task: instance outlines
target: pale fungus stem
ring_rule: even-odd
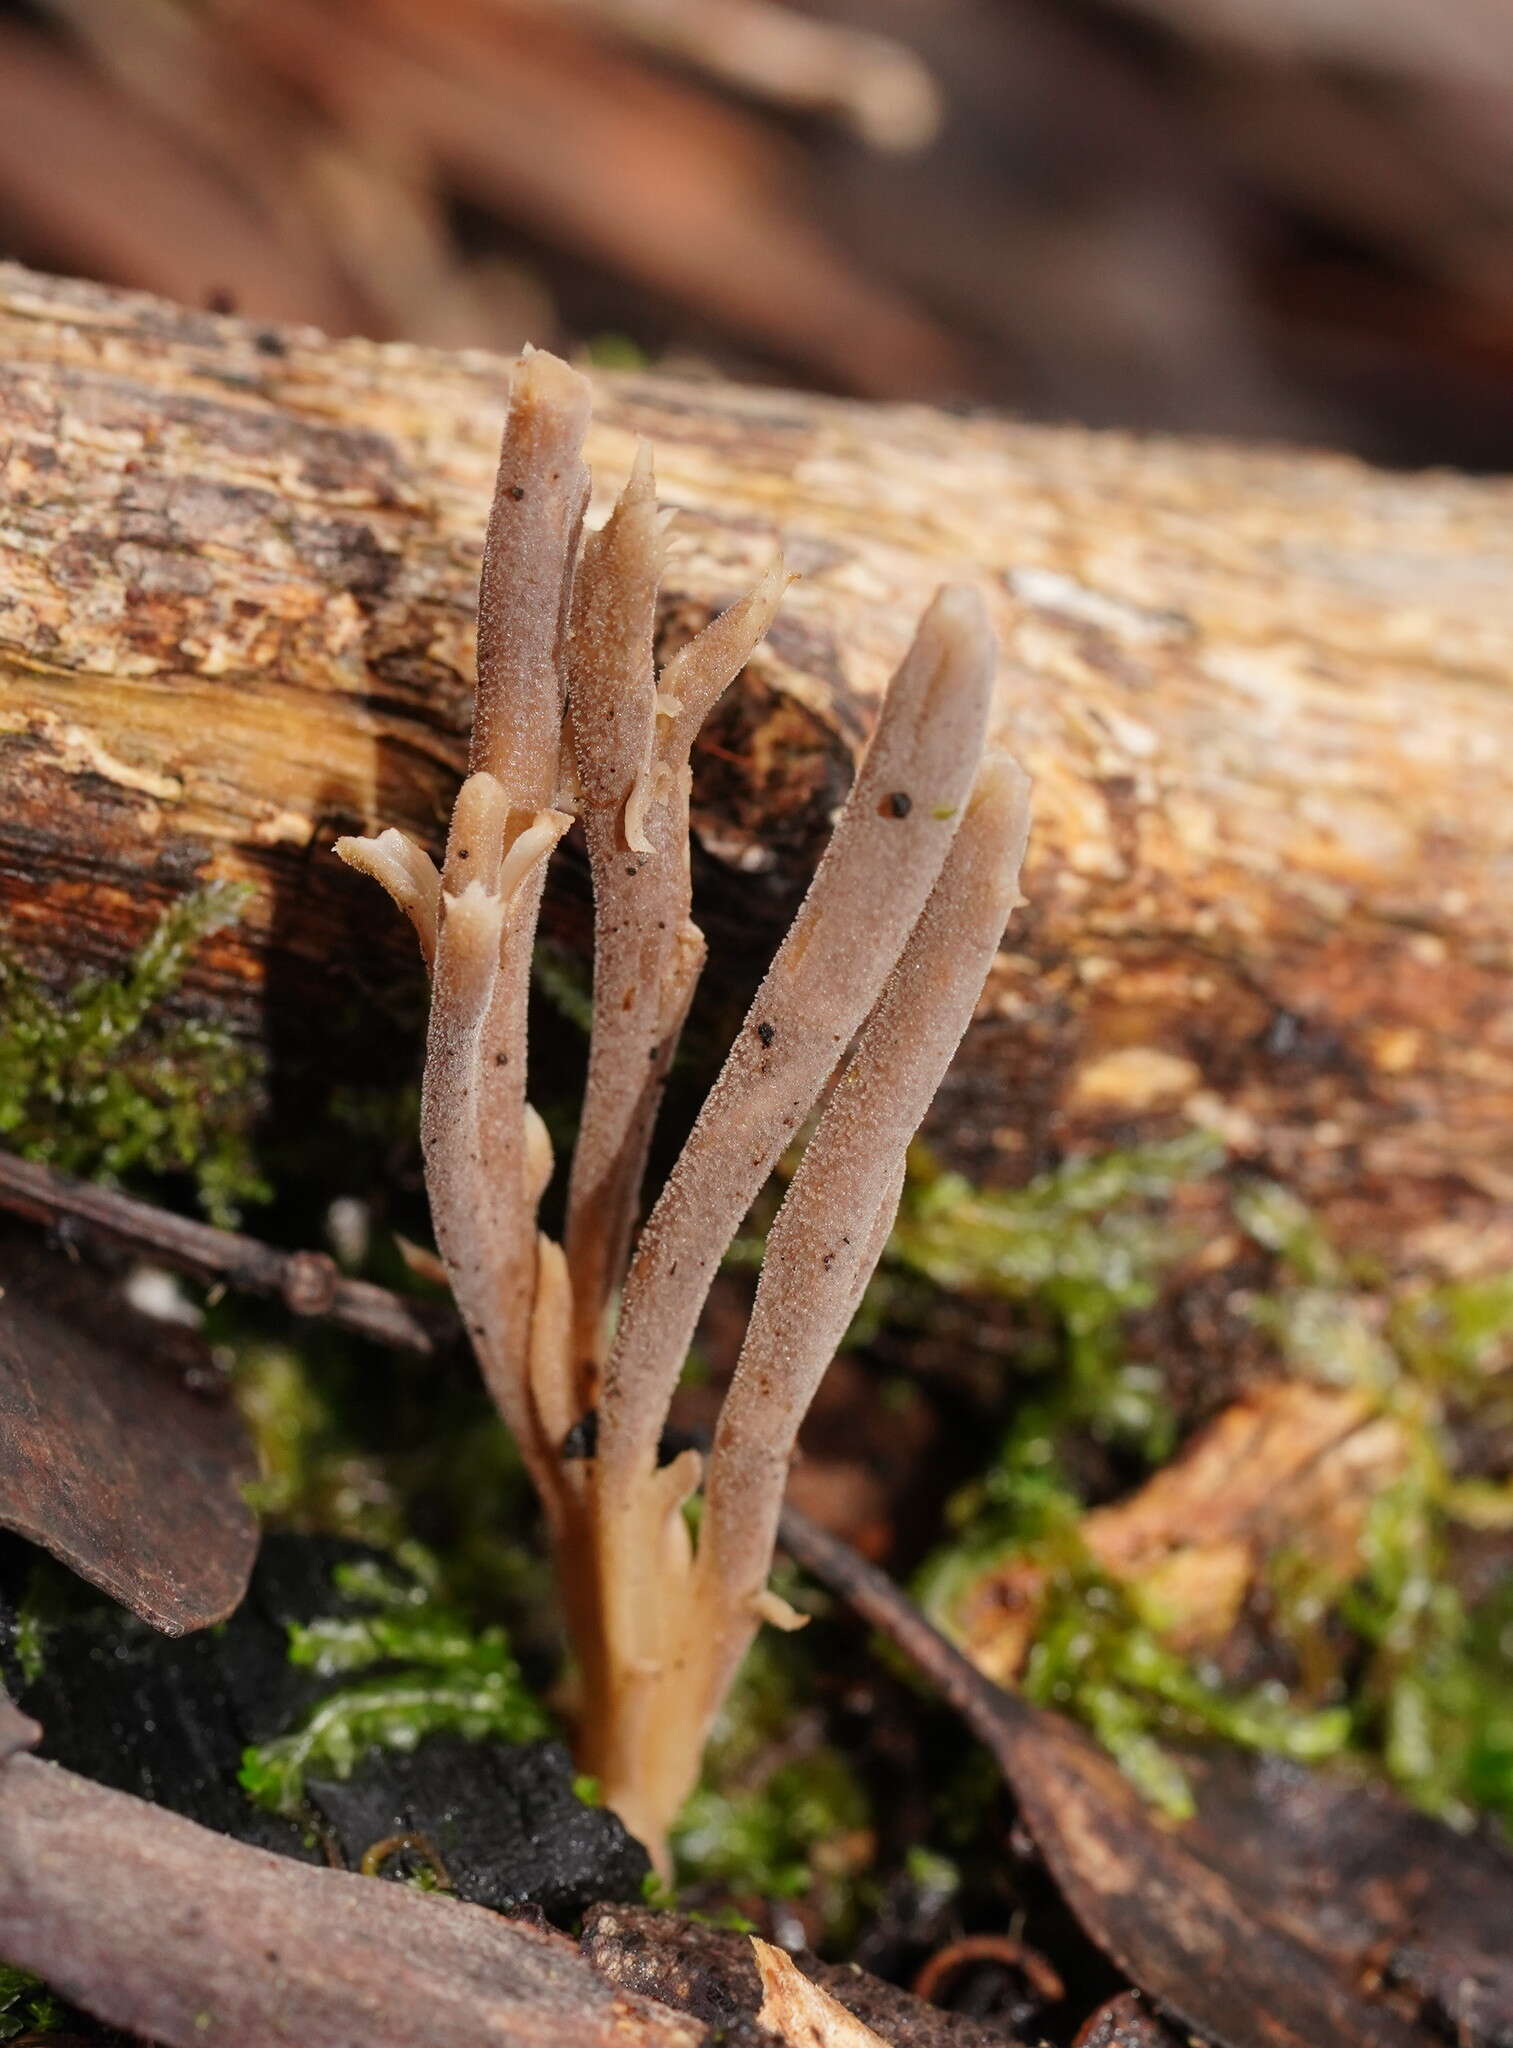
[[[703,721],[767,632],[788,579],[779,559],[656,674],[655,642],[665,520],[644,446],[606,525],[582,538],[589,385],[556,358],[530,351],[517,363],[480,583],[477,695],[469,772],[456,798],[442,870],[398,831],[338,842],[340,856],[380,882],[414,924],[433,983],[421,1113],[426,1176],[439,1252],[486,1381],[544,1501],[577,1668],[579,1759],[664,1868],[668,1830],[694,1781],[709,1725],[758,1626],[801,1622],[767,1587],[786,1473],[800,1423],[884,1249],[903,1183],[905,1150],[965,1028],[1016,893],[1027,818],[1026,779],[1005,755],[981,757],[997,652],[981,597],[965,585],[939,591],[898,671],[825,857],[684,1147],[632,1249],[652,1124],[706,949],[690,914],[689,754]],[[591,1050],[561,1247],[539,1231],[535,1212],[553,1172],[552,1145],[526,1095],[529,964],[547,864],[576,809],[588,847],[596,912]],[[657,1462],[668,1405],[716,1267],[770,1171],[823,1097],[825,1105],[772,1229],[745,1343],[716,1431],[698,1545],[682,1510],[705,1476],[698,1452]]]

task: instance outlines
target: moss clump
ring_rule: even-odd
[[[848,1844],[869,1835],[869,1811],[863,1790],[845,1760],[833,1749],[823,1747],[802,1758],[777,1766],[757,1786],[720,1788],[706,1783],[694,1793],[678,1823],[676,1846],[682,1882],[715,1883],[766,1898],[797,1898],[809,1892],[820,1878],[845,1876],[853,1858]]]
[[[1059,1304],[1070,1325],[1098,1327],[1150,1302],[1175,1250],[1169,1204],[1176,1189],[1214,1175],[1226,1161],[1223,1147],[1203,1132],[1069,1162],[1012,1191],[981,1190],[960,1175],[939,1171],[921,1146],[911,1152],[909,1185],[888,1251],[889,1260],[916,1269],[948,1291],[982,1292]]]
[[[546,940],[538,940],[532,955],[531,970],[533,984],[562,1020],[587,1039],[592,1029],[593,1013],[591,974],[576,956]]]
[[[55,2031],[65,2023],[66,2011],[61,2002],[36,1978],[22,1971],[0,1963],[0,2041],[9,2041],[24,2033],[43,2033]]]
[[[205,936],[236,921],[250,892],[241,885],[215,884],[182,898],[164,913],[153,932],[119,976],[83,978],[65,997],[54,998],[16,964],[0,957],[0,1137],[18,1155],[111,1184],[174,1173],[191,1177],[203,1210],[218,1224],[233,1224],[244,1205],[270,1193],[253,1163],[249,1136],[261,1070],[259,1059],[215,1025],[164,1015],[163,1005],[182,982],[191,955]]]
[[[1187,1779],[1165,1742],[1179,1737],[1214,1736],[1244,1746],[1311,1762],[1340,1754],[1351,1738],[1351,1713],[1344,1707],[1302,1711],[1281,1688],[1237,1693],[1226,1689],[1215,1674],[1167,1647],[1139,1609],[1138,1596],[1106,1578],[1073,1540],[1052,1578],[1024,1675],[1025,1696],[1077,1718],[1095,1734],[1149,1801],[1180,1818],[1193,1810]]]
[[[1030,1310],[1034,1325],[1014,1363],[1035,1373],[1042,1391],[1021,1402],[991,1464],[952,1500],[948,1512],[954,1540],[927,1566],[922,1584],[935,1611],[949,1611],[952,1590],[1006,1547],[1065,1530],[1081,1507],[1063,1471],[1063,1448],[1079,1433],[1156,1466],[1173,1448],[1176,1422],[1157,1368],[1127,1355],[1128,1319],[1154,1302],[1165,1274],[1187,1248],[1169,1213],[1175,1191],[1214,1174],[1223,1163],[1223,1150],[1202,1135],[1066,1164],[1014,1192],[987,1192],[916,1159],[887,1258],[892,1266],[924,1275],[944,1290],[1009,1299]]]
[[[1169,1212],[1176,1190],[1212,1176],[1224,1164],[1224,1151],[1210,1137],[1201,1134],[1069,1163],[1012,1192],[979,1190],[958,1175],[940,1173],[917,1148],[900,1214],[886,1254],[890,1268],[922,1276],[944,1291],[997,1297],[1024,1305],[1037,1321],[1041,1342],[1026,1345],[1022,1363],[1055,1373],[1047,1398],[1023,1410],[987,1488],[1005,1487],[1010,1506],[1053,1460],[1055,1438],[1077,1428],[1156,1464],[1170,1452],[1175,1427],[1156,1369],[1126,1355],[1127,1320],[1156,1301],[1163,1276],[1186,1248]]]
[[[1293,1370],[1367,1390],[1401,1433],[1409,1455],[1403,1476],[1370,1505],[1360,1573],[1345,1584],[1324,1580],[1286,1556],[1275,1561],[1278,1631],[1291,1646],[1310,1697],[1339,1697],[1352,1712],[1352,1743],[1418,1804],[1459,1825],[1488,1810],[1513,1827],[1513,1589],[1506,1585],[1478,1602],[1468,1602],[1456,1584],[1456,1547],[1465,1530],[1513,1527],[1513,1482],[1459,1475],[1461,1437],[1506,1438],[1513,1413],[1513,1274],[1411,1289],[1388,1299],[1325,1242],[1294,1196],[1260,1182],[1236,1199],[1241,1222],[1280,1257],[1279,1286],[1251,1306]]]
[[[259,1476],[248,1489],[248,1500],[266,1523],[310,1534],[337,1535],[391,1550],[405,1534],[403,1512],[379,1460],[360,1452],[341,1431],[334,1407],[302,1352],[274,1342],[251,1339],[230,1346],[233,1393],[257,1454]]]
[[[872,1852],[871,1813],[864,1785],[843,1753],[820,1739],[817,1718],[804,1714],[806,1652],[799,1640],[772,1641],[762,1636],[753,1647],[723,1711],[706,1755],[701,1784],[685,1807],[672,1837],[679,1885],[733,1890],[740,1898],[808,1898],[834,1939],[857,1917],[856,1883]]]
[[[1039,1463],[1023,1463],[1026,1441],[1011,1435],[1010,1458],[994,1467],[996,1487],[979,1487],[953,1505],[968,1516],[961,1544],[940,1551],[921,1575],[919,1594],[928,1612],[947,1629],[965,1593],[1011,1557],[1022,1557],[1045,1575],[1045,1590],[1021,1683],[1025,1696],[1077,1719],[1095,1735],[1150,1802],[1180,1818],[1193,1808],[1187,1780],[1168,1743],[1207,1735],[1308,1762],[1339,1754],[1352,1740],[1352,1716],[1343,1706],[1305,1707],[1279,1687],[1237,1692],[1226,1687],[1217,1672],[1169,1648],[1160,1637],[1161,1616],[1144,1612],[1137,1587],[1122,1586],[1101,1571],[1080,1537],[1081,1504],[1049,1453]],[[1007,1520],[1018,1530],[1012,1538],[999,1535]]]
[[[986,1196],[964,1185],[929,1184],[894,1249],[947,1286],[1011,1294],[1049,1308],[1065,1343],[1064,1363],[1044,1397],[1021,1405],[992,1463],[949,1507],[954,1534],[921,1574],[921,1598],[947,1627],[968,1590],[1013,1555],[1044,1573],[1045,1594],[1022,1683],[1028,1695],[1072,1714],[1095,1732],[1150,1798],[1181,1812],[1189,1795],[1167,1740],[1201,1733],[1309,1760],[1348,1750],[1374,1763],[1421,1806],[1463,1824],[1478,1810],[1513,1817],[1513,1589],[1470,1606],[1455,1584],[1457,1528],[1513,1527],[1513,1485],[1458,1473],[1456,1439],[1469,1423],[1502,1434],[1513,1415],[1513,1274],[1388,1296],[1377,1273],[1341,1255],[1293,1193],[1257,1180],[1232,1191],[1233,1220],[1276,1259],[1276,1285],[1248,1305],[1291,1372],[1367,1390],[1396,1424],[1409,1451],[1405,1475],[1371,1505],[1359,1571],[1328,1583],[1292,1553],[1271,1560],[1273,1633],[1298,1675],[1293,1685],[1240,1694],[1162,1641],[1163,1616],[1143,1610],[1138,1586],[1116,1585],[1096,1569],[1078,1535],[1085,1504],[1068,1479],[1062,1451],[1079,1434],[1131,1444],[1157,1463],[1168,1418],[1155,1391],[1147,1408],[1130,1404],[1123,1350],[1125,1318],[1148,1301],[1177,1240],[1147,1209],[1162,1181],[1123,1156],[1067,1169],[1017,1196]]]
[[[414,1577],[392,1574],[368,1563],[337,1568],[336,1590],[366,1612],[290,1626],[290,1661],[323,1677],[370,1673],[322,1697],[292,1732],[244,1752],[241,1785],[258,1804],[286,1816],[299,1814],[310,1773],[345,1779],[363,1755],[373,1748],[411,1750],[432,1733],[449,1732],[473,1740],[530,1741],[551,1733],[548,1717],[525,1686],[502,1629],[476,1629],[436,1598],[434,1566],[413,1548],[403,1556]]]

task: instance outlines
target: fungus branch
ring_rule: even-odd
[[[1005,756],[981,757],[997,650],[979,597],[965,586],[941,589],[889,689],[875,734],[813,884],[631,1255],[651,1126],[705,952],[690,914],[689,753],[702,722],[767,630],[787,581],[780,562],[656,674],[654,648],[663,519],[646,450],[604,527],[581,540],[588,385],[555,358],[529,352],[516,367],[480,589],[478,688],[469,775],[457,796],[442,871],[397,831],[338,843],[343,858],[379,880],[414,923],[433,981],[421,1129],[437,1243],[489,1387],[520,1446],[548,1514],[579,1674],[579,1757],[660,1861],[711,1721],[760,1620],[785,1618],[766,1587],[788,1462],[801,1420],[887,1240],[902,1183],[905,1150],[965,1028],[1017,890],[1027,811],[1025,778]],[[596,928],[593,1033],[562,1247],[537,1232],[536,1209],[553,1167],[549,1143],[526,1099],[526,993],[545,866],[574,808],[581,818],[593,876]],[[715,1439],[703,1532],[696,1549],[681,1509],[703,1476],[697,1453],[656,1460],[667,1409],[715,1269],[765,1179],[832,1082],[836,1082],[774,1226],[744,1348]],[[566,1450],[592,1413],[598,1438],[587,1459]]]
[[[749,658],[774,614],[786,580],[779,558],[751,594],[712,623],[670,663],[659,692],[653,666],[656,597],[662,549],[650,454],[643,447],[625,491],[605,527],[585,542],[574,599],[569,664],[571,714],[583,824],[591,862],[595,903],[594,1015],[588,1076],[569,1193],[567,1252],[573,1280],[575,1365],[582,1407],[595,1406],[614,1290],[623,1274],[655,1111],[704,957],[704,942],[690,915],[689,821],[690,749],[705,716]]]

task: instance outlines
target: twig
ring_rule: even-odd
[[[1012,1936],[998,1932],[963,1936],[935,1952],[917,1972],[911,1987],[915,1996],[929,2003],[942,2003],[938,1996],[943,1987],[963,1969],[977,1962],[992,1962],[1020,1973],[1038,1998],[1045,2003],[1059,2003],[1066,1995],[1062,1978],[1039,1952]]]
[[[934,1626],[889,1576],[862,1558],[852,1547],[827,1533],[793,1507],[785,1504],[779,1522],[779,1544],[792,1558],[902,1651],[1009,1771],[1012,1732],[1036,1719],[1038,1710],[988,1680]]]
[[[459,1338],[460,1324],[451,1303],[414,1301],[370,1282],[343,1277],[326,1253],[282,1250],[255,1239],[189,1219],[115,1190],[85,1182],[0,1150],[0,1208],[53,1230],[78,1231],[201,1280],[280,1299],[293,1313],[333,1323],[393,1348],[434,1356]],[[779,1521],[779,1542],[792,1558],[904,1651],[985,1742],[1000,1747],[1005,1717],[1024,1710],[1016,1696],[991,1685],[929,1621],[888,1576],[787,1504]]]
[[[46,1166],[0,1151],[0,1208],[54,1230],[79,1231],[201,1280],[277,1298],[296,1315],[324,1319],[383,1344],[433,1357],[459,1336],[459,1323],[450,1303],[411,1300],[373,1283],[344,1276],[329,1255],[315,1251],[285,1251],[247,1236],[200,1223],[109,1188],[75,1179]]]

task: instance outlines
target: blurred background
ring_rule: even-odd
[[[649,363],[874,397],[1005,408],[1026,417],[1328,443],[1389,463],[1513,469],[1513,0],[29,0],[0,6],[0,251],[22,260],[265,319],[432,344],[512,349],[527,337],[613,366]]]

